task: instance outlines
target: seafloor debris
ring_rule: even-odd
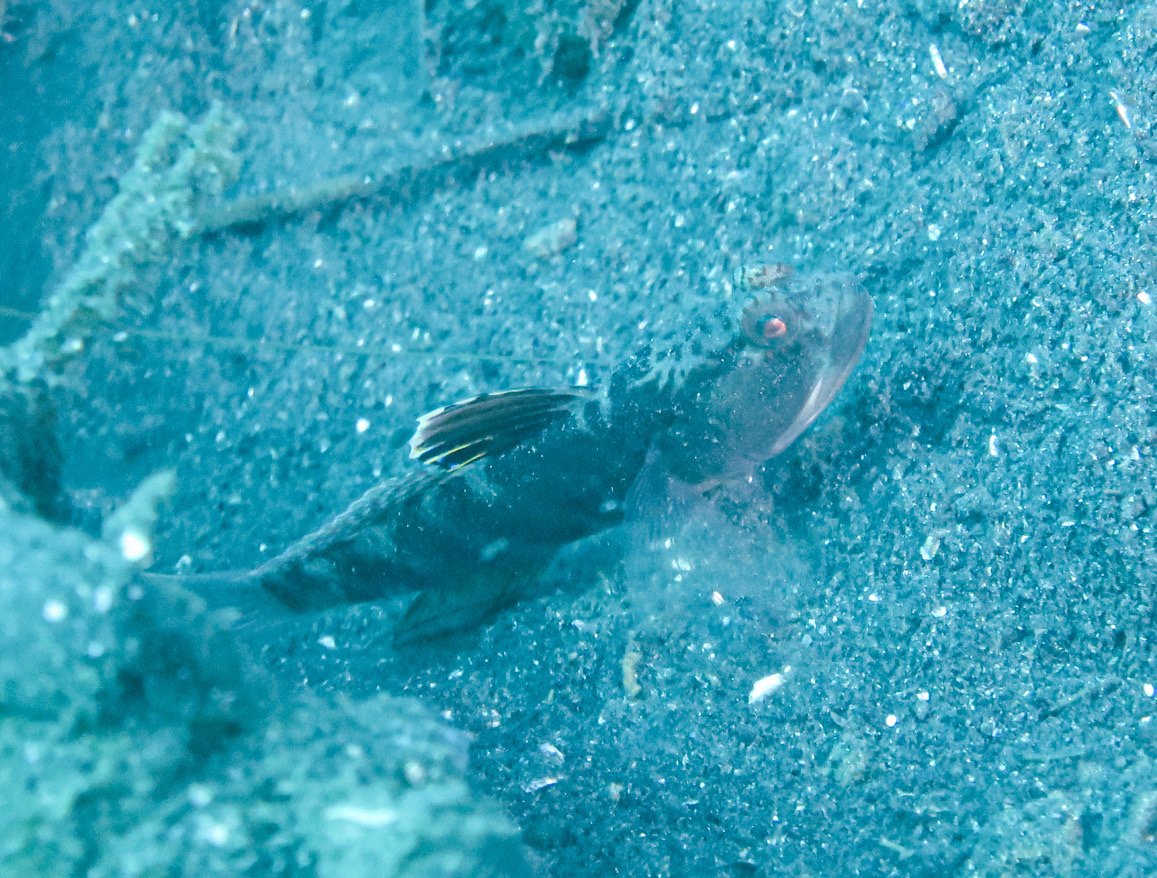
[[[53,408],[43,387],[32,384],[20,385],[0,380],[0,506],[22,512],[34,512],[46,518],[57,517],[63,456],[55,438]]]
[[[169,498],[176,486],[176,472],[168,469],[153,474],[144,480],[124,503],[115,510],[103,523],[102,536],[111,543],[117,545],[126,560],[146,566],[151,562],[153,546],[153,530],[157,520],[160,505]]]
[[[574,217],[565,217],[539,230],[528,237],[524,244],[524,249],[533,256],[539,259],[547,259],[560,253],[572,246],[577,240],[577,224]]]
[[[129,875],[234,876],[253,872],[254,863],[306,863],[316,877],[528,875],[516,829],[498,808],[476,797],[464,781],[467,738],[448,730],[417,703],[382,694],[354,702],[283,692],[193,595],[134,580],[132,567],[113,546],[0,508],[0,689],[4,694],[4,721],[0,725],[0,839],[0,875],[79,875],[101,878]],[[293,870],[270,867],[267,874],[291,874]]]
[[[747,699],[749,704],[757,704],[763,701],[780,689],[787,680],[791,670],[790,666],[786,666],[783,671],[770,674],[755,681]]]
[[[85,249],[59,286],[54,290],[24,336],[0,352],[0,376],[24,383],[39,379],[52,385],[60,362],[84,349],[86,339],[96,327],[112,319],[136,284],[140,269],[166,255],[177,241],[191,234],[206,199],[219,194],[236,170],[235,144],[238,127],[216,103],[199,123],[192,124],[180,114],[164,112],[144,134],[133,165],[119,182],[119,191],[87,233]]]
[[[60,381],[60,367],[67,358],[84,350],[89,335],[115,317],[129,295],[137,289],[141,270],[163,258],[179,240],[189,235],[206,200],[220,193],[236,168],[234,149],[237,127],[220,105],[214,105],[200,122],[193,124],[176,113],[163,113],[143,136],[133,165],[120,181],[119,191],[87,233],[82,254],[22,337],[0,351],[0,504],[21,511],[33,511],[51,517],[58,499],[61,455],[53,433],[53,413],[48,391]]]
[[[561,112],[515,124],[498,123],[451,141],[439,141],[428,150],[403,160],[370,170],[348,174],[314,183],[241,198],[206,215],[197,228],[199,234],[213,234],[232,229],[277,223],[312,211],[331,211],[348,202],[393,192],[404,192],[439,172],[479,170],[487,166],[517,159],[524,160],[557,150],[601,140],[610,129],[610,117],[604,110],[585,108],[577,112]]]
[[[624,690],[629,698],[637,698],[642,692],[642,688],[638,681],[638,667],[643,657],[639,651],[632,649],[625,653],[621,660],[622,685]]]

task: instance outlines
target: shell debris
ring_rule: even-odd
[[[948,536],[948,531],[941,529],[936,529],[929,533],[920,548],[919,553],[923,560],[927,561],[931,561],[939,554],[943,539]]]
[[[577,243],[577,220],[573,217],[566,217],[543,228],[526,239],[524,246],[527,251],[533,256],[540,259],[547,259],[562,252]]]
[[[759,679],[754,682],[748,697],[748,703],[752,705],[760,703],[780,689],[786,682],[791,670],[791,666],[785,666],[782,672],[774,673]]]
[[[622,686],[629,698],[636,698],[642,693],[642,686],[638,683],[637,672],[638,665],[642,658],[642,654],[636,650],[631,650],[625,653],[621,661]]]

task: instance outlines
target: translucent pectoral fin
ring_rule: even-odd
[[[539,434],[546,428],[569,418],[577,404],[590,398],[581,388],[548,388],[534,387],[484,394],[433,410],[419,418],[418,426],[409,443],[411,458],[447,470],[455,469],[483,458],[500,454]]]
[[[406,647],[428,642],[474,630],[492,621],[498,613],[516,603],[520,595],[517,589],[511,589],[509,579],[500,580],[488,578],[475,580],[458,587],[429,589],[417,594],[393,632],[393,639],[396,646]]]

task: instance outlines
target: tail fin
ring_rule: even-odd
[[[271,621],[292,616],[292,611],[262,587],[260,579],[249,572],[218,572],[184,575],[171,575],[152,573],[140,574],[146,583],[180,588],[193,593],[203,600],[209,610],[232,609],[244,617],[257,616]]]

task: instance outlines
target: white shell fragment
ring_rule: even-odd
[[[359,826],[375,828],[386,826],[396,822],[399,818],[399,814],[391,808],[368,808],[349,803],[335,804],[325,809],[324,815],[327,820],[351,823]]]
[[[523,785],[523,793],[532,794],[559,782],[559,778],[555,776],[547,776],[531,780]]]
[[[929,48],[929,52],[933,68],[939,78],[944,79],[948,79],[948,71],[941,54],[936,44],[931,44]]]
[[[760,703],[783,686],[791,669],[790,666],[786,666],[781,673],[774,673],[755,681],[749,694],[748,701],[750,705]]]
[[[545,259],[555,255],[567,249],[577,241],[577,223],[573,217],[566,217],[538,231],[526,239],[524,246],[529,253],[539,259]]]
[[[939,553],[943,534],[939,531],[935,531],[927,536],[920,549],[920,555],[926,561],[932,561]]]

